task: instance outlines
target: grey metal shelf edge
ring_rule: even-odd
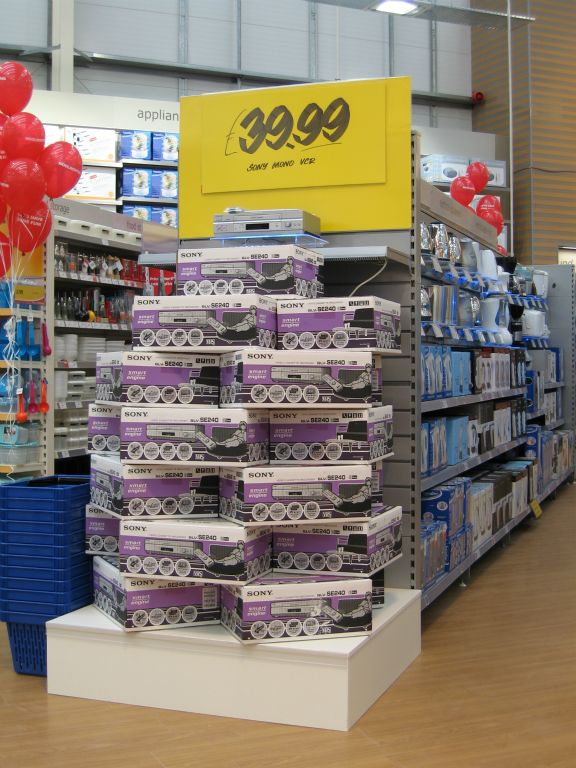
[[[87,245],[91,244],[103,247],[135,253],[140,253],[141,248],[141,244],[127,242],[109,238],[60,229],[56,229],[54,233],[56,239],[63,239],[82,244]]]
[[[544,387],[544,391],[551,390],[562,388],[565,386],[565,382],[547,382],[549,383],[545,383]]]
[[[454,569],[440,577],[428,587],[423,590],[421,602],[422,610],[429,606],[436,599],[477,561],[523,521],[531,512],[530,506],[522,513],[504,526]],[[538,496],[537,501],[540,503],[545,500],[561,485],[573,475],[575,471],[571,470],[552,482],[543,493]]]
[[[472,404],[511,397],[524,395],[526,390],[522,387],[520,388],[477,394],[432,400],[422,401],[421,413],[427,413]]]
[[[72,458],[84,456],[90,454],[90,451],[86,448],[77,448],[79,449],[61,450],[55,452],[55,459],[59,459]]]
[[[178,205],[178,198],[155,198],[151,197],[129,196],[123,196],[114,204],[133,203],[137,203],[159,205]]]
[[[131,166],[141,166],[152,167],[169,168],[178,169],[178,161],[156,160],[149,160],[129,158],[122,158],[116,167]]]
[[[482,454],[455,465],[450,466],[431,476],[427,477],[421,479],[421,490],[426,490],[444,482],[456,476],[503,454],[527,442],[527,437],[523,436],[502,445],[498,446],[491,450]]]

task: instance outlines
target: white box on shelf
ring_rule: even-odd
[[[85,541],[87,554],[100,554],[117,555],[118,553],[120,518],[112,512],[97,507],[93,504],[87,504],[85,511]]]
[[[110,405],[90,404],[88,411],[88,446],[89,450],[97,453],[107,453],[118,454],[120,447],[120,406],[114,405]]]
[[[306,467],[300,466],[271,466],[260,468],[226,468],[220,470],[220,515],[245,525],[276,525],[294,522],[316,524],[321,521],[363,520],[383,511],[382,462],[335,467],[331,466]]]
[[[82,201],[101,200],[105,200],[116,201],[116,173],[114,168],[104,168],[87,166],[83,170],[80,178],[77,183],[65,196],[66,197]]]
[[[138,631],[161,630],[220,623],[220,590],[218,586],[177,580],[167,581],[125,575],[120,572],[117,561],[102,557],[95,557],[93,565],[94,587],[94,605],[125,631]]]
[[[212,583],[246,583],[270,571],[272,555],[272,529],[268,527],[246,528],[225,520],[184,521],[172,520],[166,521],[130,520],[122,519],[120,525],[120,568],[123,573],[171,580],[175,578],[190,581],[200,580]]]
[[[122,465],[119,457],[93,454],[91,458],[90,491],[92,503],[117,515],[128,517],[163,519],[167,517],[186,518],[212,518],[218,516],[219,496],[219,486],[218,467],[202,467],[179,468],[168,466]]]
[[[421,159],[421,176],[423,180],[432,183],[450,183],[457,177],[466,174],[469,161],[467,157],[459,156],[453,156],[438,154],[425,155]]]
[[[251,348],[225,354],[220,358],[221,386],[220,391],[221,405],[234,405],[255,408],[273,408],[283,406],[294,408],[309,408],[375,405],[382,402],[382,358],[368,350],[318,351],[259,350]]]
[[[222,624],[242,643],[268,643],[362,635],[370,632],[372,628],[372,582],[368,579],[338,579],[320,575],[310,576],[282,574],[274,574],[259,579],[246,586],[222,586]]]
[[[75,146],[79,152],[85,164],[92,162],[115,162],[117,158],[116,153],[116,131],[109,129],[102,129],[79,127],[64,127],[64,136],[65,140]]]
[[[223,409],[179,407],[155,407],[123,406],[121,417],[121,444],[120,453],[122,461],[128,464],[190,464],[199,463],[210,466],[218,466],[224,464],[262,464],[268,462],[268,413],[228,408]]]

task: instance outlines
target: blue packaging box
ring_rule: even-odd
[[[436,379],[435,356],[434,347],[431,345],[426,345],[422,348],[423,352],[424,372],[425,381],[426,399],[434,399],[439,396],[436,390]]]
[[[468,457],[468,418],[464,416],[448,417],[446,423],[446,435],[447,457],[448,465],[454,465],[466,460]]]
[[[152,197],[152,169],[135,167],[133,168],[124,168],[122,176],[122,195],[129,197]]]
[[[152,132],[152,159],[158,161],[178,162],[179,149],[179,133]]]
[[[462,385],[463,383],[462,378],[461,353],[455,350],[451,350],[452,381],[452,391],[451,395],[455,397],[462,395]]]
[[[122,213],[127,216],[139,219],[139,220],[152,221],[152,207],[147,205],[124,205],[122,208]]]
[[[429,474],[434,474],[447,466],[446,431],[446,417],[441,417],[429,421],[429,454]]]
[[[151,221],[162,224],[167,226],[178,227],[178,210],[177,206],[154,206],[151,210]]]
[[[442,358],[443,380],[443,397],[448,397],[452,396],[453,382],[453,377],[452,360],[451,349],[448,347],[440,347]]]
[[[448,536],[452,536],[462,528],[463,520],[461,512],[457,502],[457,491],[456,486],[449,484],[444,484],[422,493],[421,502],[421,517],[423,522],[428,523],[435,521],[440,521],[446,523]]]
[[[442,348],[437,345],[432,346],[434,363],[435,379],[435,393],[437,398],[442,398],[444,395],[444,382],[443,357]]]
[[[178,171],[174,170],[158,169],[153,169],[151,181],[151,196],[155,198],[177,199],[178,195]]]
[[[430,461],[429,448],[430,444],[429,423],[427,422],[422,422],[421,427],[421,476],[426,477],[430,472]]]
[[[120,157],[124,159],[133,159],[150,160],[152,156],[152,135],[150,131],[132,130],[122,130],[120,133]]]
[[[461,563],[465,560],[467,549],[467,533],[465,529],[462,529],[455,534],[448,537],[446,544],[446,559],[445,568],[446,572],[453,570]]]

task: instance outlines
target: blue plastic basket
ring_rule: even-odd
[[[22,507],[19,498],[4,500],[1,507],[0,516],[5,523],[18,521],[27,522],[49,523],[60,526],[69,524],[69,523],[85,517],[85,504],[79,504],[64,509],[36,508],[33,510],[28,510]]]
[[[22,509],[34,511],[40,507],[56,509],[65,509],[70,507],[89,503],[89,476],[75,476],[55,475],[46,477],[25,480],[0,487],[0,509],[7,502],[14,499],[18,499]]]
[[[0,522],[0,537],[4,537],[11,532],[32,533],[36,533],[42,536],[50,534],[69,537],[82,534],[85,529],[85,517],[79,516],[73,519],[64,521],[60,523],[18,519],[5,519]]]
[[[0,562],[0,579],[13,579],[17,580],[28,579],[44,584],[72,579],[78,576],[92,573],[92,559],[82,553],[74,558],[68,566],[60,566],[49,558],[51,565],[44,567],[39,567],[35,558],[18,558],[19,565],[10,565]]]
[[[84,541],[72,550],[67,547],[62,550],[50,548],[47,555],[43,547],[24,547],[24,552],[13,554],[9,553],[0,543],[0,567],[9,571],[13,568],[26,568],[29,574],[33,569],[36,578],[65,578],[76,565],[89,563],[92,559],[85,554]],[[60,573],[64,574],[58,577]]]
[[[28,578],[18,579],[12,577],[0,578],[0,601],[10,599],[27,601],[52,603],[62,600],[70,599],[83,593],[92,587],[92,579],[90,573],[86,572],[81,574],[73,579],[68,579],[60,581],[41,581]]]
[[[55,599],[51,602],[43,602],[8,599],[0,599],[0,621],[11,621],[8,617],[12,614],[16,614],[21,617],[44,616],[56,617],[76,610],[92,603],[93,601],[93,594],[91,589],[86,589],[81,594],[60,600]]]
[[[8,542],[0,538],[0,556],[3,562],[9,564],[17,565],[21,557],[50,558],[64,564],[69,563],[72,558],[85,551],[85,543],[84,538],[70,542],[66,539],[62,540],[57,540],[57,543],[45,541],[41,544],[37,544],[18,542]]]
[[[46,628],[44,622],[37,624],[8,622],[7,627],[12,657],[13,666],[16,673],[41,676],[47,676],[47,649]]]

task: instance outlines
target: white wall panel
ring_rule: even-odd
[[[437,30],[438,92],[470,96],[472,89],[471,60],[471,36],[470,29],[466,26],[444,23],[438,23]]]
[[[242,0],[242,70],[258,72],[267,72],[303,78],[309,77],[308,40],[308,3],[298,0],[288,3],[281,0]]]
[[[235,19],[228,20],[204,18],[191,16],[188,22],[188,63],[224,69],[237,69],[237,39]]]
[[[76,69],[75,80],[75,92],[114,96],[127,96],[127,97],[177,101],[179,97],[178,92],[178,80],[175,76],[136,72],[131,70],[122,70],[118,71],[112,68],[82,67]]]
[[[44,47],[48,46],[49,8],[49,0],[6,0],[0,0],[0,42],[5,44]]]
[[[166,61],[176,61],[178,57],[178,0],[123,0],[120,6],[116,0],[76,0],[75,11],[75,47],[88,52],[96,52],[129,57]]]

